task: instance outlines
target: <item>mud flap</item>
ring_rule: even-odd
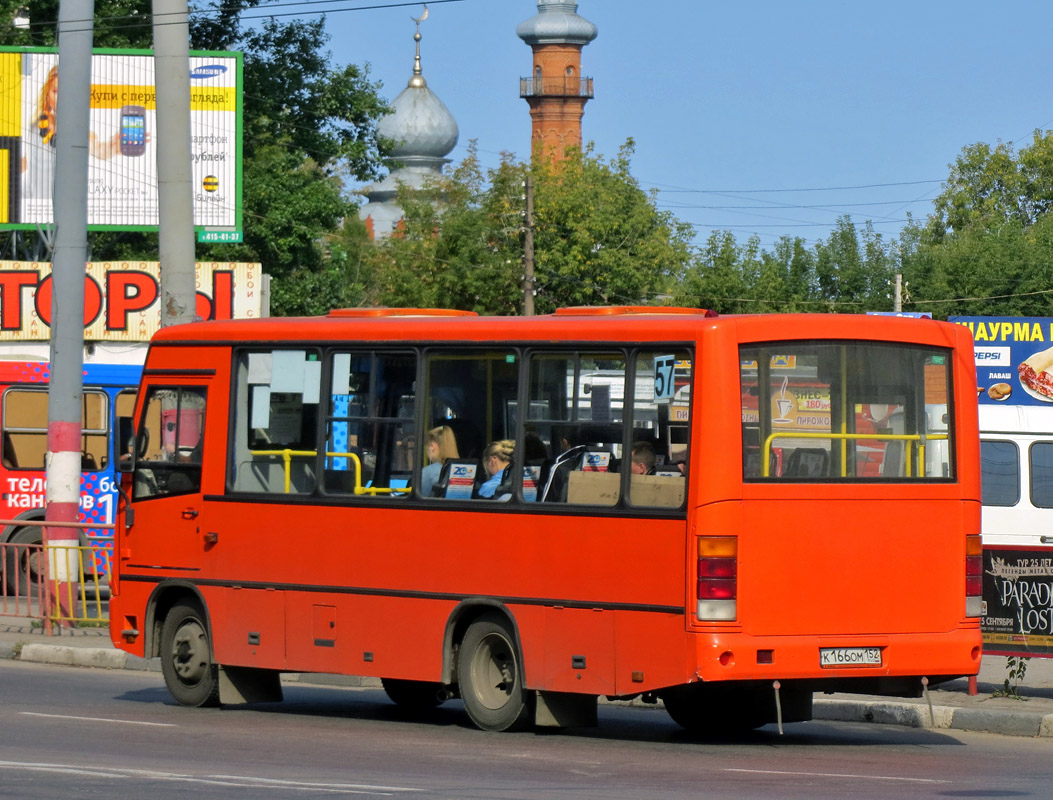
[[[538,691],[535,712],[535,725],[539,727],[594,727],[598,725],[597,712],[597,697],[590,695],[544,691]]]
[[[219,666],[219,700],[222,705],[230,705],[265,702],[280,702],[283,698],[279,672],[274,670],[243,667]]]

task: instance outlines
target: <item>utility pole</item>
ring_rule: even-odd
[[[87,211],[88,155],[94,0],[60,0],[58,19],[59,72],[56,118],[56,141],[55,184],[52,188],[55,233],[52,270],[49,397],[47,434],[44,544],[49,562],[50,596],[57,600],[62,617],[69,619],[76,610],[80,572],[78,521],[81,493],[81,445],[83,397],[84,287],[87,256]]]
[[[524,316],[531,316],[535,315],[534,300],[534,191],[532,178],[528,173],[525,182],[525,225],[524,248],[524,293],[523,312]]]
[[[902,312],[902,273],[896,273],[895,277],[894,294],[894,312],[898,313]]]
[[[159,248],[162,327],[193,321],[195,317],[195,253],[191,165],[188,8],[186,0],[152,0],[156,102],[158,195],[159,201]]]

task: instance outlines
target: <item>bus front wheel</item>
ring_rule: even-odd
[[[462,641],[458,661],[458,677],[461,696],[470,719],[480,729],[490,731],[521,730],[531,725],[532,705],[523,684],[522,670],[514,636],[504,618],[488,614],[470,625]]]
[[[196,603],[182,601],[173,606],[166,618],[162,629],[161,642],[161,667],[166,686],[174,699],[182,705],[194,707],[219,705],[218,669],[212,660],[210,636],[203,612]]]

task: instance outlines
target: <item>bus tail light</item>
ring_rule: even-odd
[[[697,618],[701,621],[724,621],[735,620],[737,616],[737,541],[735,537],[708,536],[698,538],[697,559]]]
[[[978,617],[982,615],[982,543],[980,535],[967,535],[966,540],[966,606],[965,611],[967,617]]]

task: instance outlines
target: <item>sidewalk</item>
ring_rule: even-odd
[[[931,709],[925,698],[913,699],[889,698],[842,694],[815,696],[814,719],[891,724],[920,728],[991,732],[997,734],[1036,737],[1053,737],[1053,659],[1033,658],[1028,662],[1024,680],[1014,684],[1019,698],[993,696],[1004,687],[1007,675],[1006,658],[986,655],[978,679],[978,695],[968,695],[968,680],[960,679],[930,690]],[[144,660],[116,649],[110,643],[108,630],[103,628],[63,629],[57,635],[46,636],[41,629],[32,627],[27,619],[0,617],[0,659],[14,659],[29,662],[102,668],[160,671],[159,659]],[[379,680],[329,675],[291,674],[282,677],[284,681],[330,685],[379,687]]]

